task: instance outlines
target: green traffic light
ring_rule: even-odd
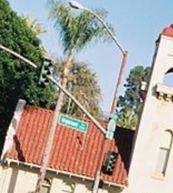
[[[47,76],[51,74],[51,70],[52,64],[51,60],[50,60],[46,58],[44,58],[42,62],[42,64],[40,74],[39,81],[39,85],[44,85],[48,84],[48,81]]]
[[[102,166],[102,170],[105,174],[112,175],[115,167],[117,156],[118,154],[116,152],[112,151],[108,151],[105,156],[104,162]]]

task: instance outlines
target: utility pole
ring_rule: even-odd
[[[92,193],[98,193],[99,186],[100,180],[100,173],[102,173],[98,170],[96,174],[96,175],[93,188]]]
[[[127,60],[128,52],[126,51],[124,51],[122,55],[122,59],[120,69],[118,76],[118,78],[116,84],[114,95],[112,103],[111,108],[110,114],[115,113],[115,112],[117,105],[119,97],[120,92],[119,92],[121,84],[122,78],[125,68]]]
[[[123,75],[126,64],[127,57],[128,53],[121,45],[114,34],[112,32],[109,27],[106,23],[97,13],[90,9],[84,6],[78,2],[74,0],[70,0],[69,4],[72,8],[82,10],[87,11],[98,19],[104,27],[106,31],[107,31],[111,38],[122,54],[122,59],[120,69],[118,76],[118,80],[117,81],[113,99],[112,103],[111,108],[108,126],[106,136],[104,136],[108,139],[113,139],[114,134],[116,127],[116,119],[117,121],[116,109],[119,96],[119,89],[121,84],[122,76]],[[97,171],[93,189],[92,193],[97,193],[99,188],[99,184],[100,178],[101,168],[98,168],[98,171]],[[102,152],[104,148],[104,143],[103,145]],[[102,161],[101,159],[100,161]]]

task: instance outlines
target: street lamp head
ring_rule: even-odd
[[[72,0],[68,2],[70,3],[69,4],[72,8],[77,9],[81,9],[81,10],[85,8],[79,3],[76,1]]]

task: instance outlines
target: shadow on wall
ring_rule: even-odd
[[[19,141],[17,136],[16,135],[14,136],[15,148],[16,150],[18,155],[16,156],[18,156],[18,160],[25,162],[25,158],[23,152],[21,148],[21,145]]]
[[[1,116],[0,114],[0,157],[1,155],[4,144],[6,133],[8,128],[13,115],[12,113],[10,114],[7,116],[8,115],[3,115]]]
[[[118,147],[119,155],[120,153],[123,163],[124,161],[125,168],[128,172],[129,171],[130,161],[132,150],[134,134],[135,134],[135,131],[127,129],[117,127],[117,130],[116,128],[114,139],[115,137],[116,144]]]
[[[10,180],[8,191],[8,193],[14,193],[16,185],[18,173],[18,170],[14,168],[13,168]]]

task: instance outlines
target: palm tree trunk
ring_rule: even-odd
[[[61,110],[63,104],[64,94],[62,90],[60,90],[60,93],[57,102],[56,107],[54,113],[54,115],[52,119],[50,129],[47,140],[44,152],[42,163],[41,167],[40,172],[37,183],[35,193],[40,193],[43,182],[46,175],[46,170],[50,156],[51,149],[53,142],[54,137],[57,124],[57,120]],[[62,85],[65,89],[67,84],[67,79],[69,72],[70,67],[72,63],[73,56],[72,51],[70,51],[67,57],[67,59],[64,65],[64,68],[62,80]]]
[[[67,56],[66,62],[64,63],[64,67],[62,75],[62,79],[61,83],[64,88],[66,88],[68,80],[68,77],[71,65],[72,65],[73,56],[73,52],[74,51],[70,50]],[[64,93],[61,89],[60,91],[57,103],[59,104],[60,111],[62,109],[64,97]]]

